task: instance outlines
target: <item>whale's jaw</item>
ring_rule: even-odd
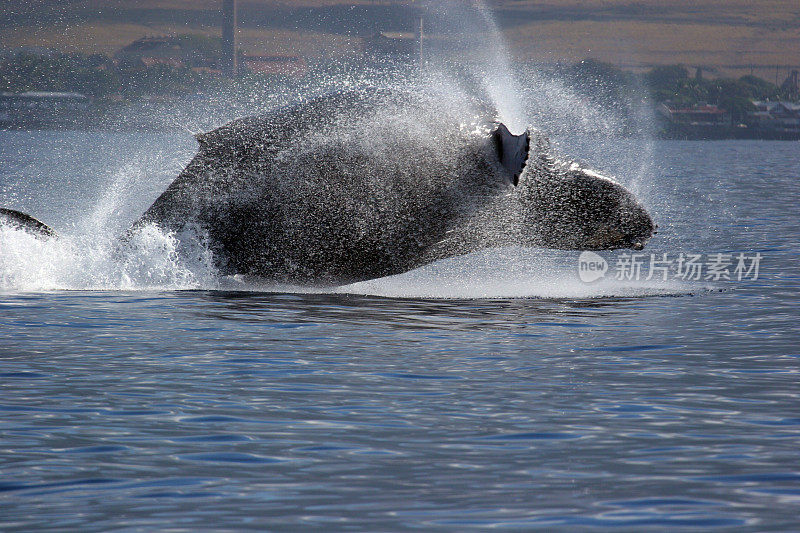
[[[532,246],[569,250],[584,250],[643,249],[655,232],[656,226],[650,214],[632,193],[612,179],[569,162],[561,162],[537,154],[531,155],[532,162],[525,170],[518,188],[519,202],[523,209],[521,222],[526,243]]]
[[[607,224],[603,225],[585,242],[584,246],[576,249],[597,250],[632,249],[638,251],[643,249],[655,233],[657,227],[647,211],[639,203],[626,209],[630,211],[622,225]]]

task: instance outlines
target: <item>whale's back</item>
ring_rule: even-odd
[[[456,117],[445,114],[423,96],[375,90],[337,93],[273,111],[265,115],[238,120],[198,137],[199,153],[138,222],[153,222],[164,228],[180,233],[190,227],[202,233],[225,271],[252,274],[290,282],[336,283],[377,277],[402,272],[420,265],[426,249],[440,240],[477,206],[509,188],[509,179],[486,142],[485,125],[469,131]]]

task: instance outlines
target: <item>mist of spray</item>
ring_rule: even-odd
[[[437,74],[448,72],[452,75],[450,82],[454,85],[473,84],[472,91],[478,91],[488,98],[496,111],[498,120],[506,125],[513,134],[521,134],[529,124],[521,98],[522,92],[512,69],[510,56],[504,38],[487,6],[480,0],[470,3],[447,0],[427,3],[422,11],[427,35],[424,62],[430,72]]]
[[[298,287],[281,287],[240,276],[221,277],[213,266],[213,256],[200,239],[173,235],[148,225],[135,235],[124,250],[119,247],[117,238],[163,187],[162,178],[153,181],[152,174],[175,174],[180,170],[173,160],[133,153],[100,184],[94,206],[71,230],[63,231],[61,240],[47,241],[8,227],[0,227],[0,291],[68,289],[159,290],[222,288],[314,292],[321,290]],[[550,131],[595,132],[610,133],[620,129],[615,118],[589,105],[565,83],[528,71],[521,86],[496,22],[482,1],[465,7],[464,2],[432,2],[426,9],[426,27],[431,37],[425,56],[427,76],[387,76],[376,71],[327,73],[284,92],[277,92],[247,109],[237,109],[237,115],[256,114],[325,92],[367,84],[388,86],[402,90],[431,91],[441,96],[441,105],[461,109],[468,96],[489,100],[498,118],[517,134],[533,122]],[[490,250],[429,265],[411,273],[330,289],[325,291],[407,297],[473,298],[478,297],[584,297],[681,292],[684,288],[651,284],[636,286],[611,280],[590,286],[581,283],[576,276],[573,256],[553,251],[512,249]],[[234,117],[215,116],[210,123],[193,125],[200,131]],[[174,146],[163,146],[165,153],[174,153]],[[464,108],[465,119],[476,110]],[[471,61],[460,62],[466,54]]]
[[[486,50],[487,56],[482,76],[484,89],[490,96],[497,107],[500,119],[509,129],[513,134],[522,134],[528,125],[528,118],[525,114],[520,95],[521,91],[513,72],[509,53],[503,36],[499,29],[493,16],[482,0],[475,4],[480,17],[487,29]]]

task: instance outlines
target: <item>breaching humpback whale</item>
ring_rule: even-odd
[[[217,267],[224,274],[248,274],[280,282],[307,284],[340,284],[401,273],[437,260],[485,248],[511,245],[589,250],[625,248],[641,249],[655,231],[653,220],[634,196],[615,181],[554,156],[543,134],[530,131],[515,136],[501,123],[445,105],[428,95],[379,89],[364,89],[330,93],[258,116],[236,120],[198,137],[199,152],[121,240],[150,223],[183,239],[199,239],[212,253]],[[0,220],[44,236],[55,232],[32,217],[10,210],[0,210]]]

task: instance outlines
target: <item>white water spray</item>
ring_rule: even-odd
[[[688,291],[686,287],[663,283],[634,283],[609,280],[591,285],[583,284],[575,274],[572,256],[540,250],[491,250],[440,262],[400,275],[329,289],[279,286],[237,276],[221,277],[213,265],[212,253],[197,239],[164,233],[154,226],[146,226],[134,235],[123,251],[117,239],[132,220],[153,200],[139,189],[153,187],[151,173],[175,175],[180,170],[172,159],[136,156],[136,161],[123,162],[100,189],[94,208],[58,240],[45,241],[11,227],[0,227],[0,291],[32,291],[70,289],[107,290],[143,290],[224,289],[368,294],[397,297],[455,298],[500,298],[525,297],[570,298],[680,293]],[[547,110],[536,117],[539,123],[547,116],[554,124],[583,131],[613,131],[617,126],[599,111],[586,104],[562,84],[531,75],[524,88],[518,83],[502,36],[489,10],[482,2],[464,12],[462,3],[448,8],[446,3],[428,8],[434,19],[445,18],[447,32],[471,36],[472,61],[468,66],[473,81],[494,106],[500,120],[517,134],[529,125],[537,107]],[[431,69],[423,87],[413,85],[408,78],[391,82],[402,89],[433,91],[442,96],[442,106],[462,106],[471,89],[447,76],[448,63],[444,55],[428,57]],[[350,74],[339,79],[332,75],[319,84],[310,84],[305,95],[318,94],[321,86],[329,90],[366,83]],[[285,105],[298,97],[278,94],[267,108]]]
[[[514,75],[511,65],[510,55],[503,35],[499,29],[493,16],[483,1],[479,1],[476,5],[481,18],[488,29],[487,49],[488,59],[483,75],[484,89],[490,96],[497,107],[500,121],[504,123],[512,133],[518,135],[524,132],[529,124],[528,118],[525,114],[521,99],[521,89]]]
[[[434,75],[449,71],[454,74],[450,81],[454,86],[465,81],[457,79],[466,73],[479,85],[478,89],[491,101],[497,113],[497,119],[505,124],[513,134],[521,134],[530,124],[521,100],[522,91],[515,77],[505,40],[490,11],[482,0],[470,4],[451,0],[428,3],[423,10],[431,44],[426,49],[425,61],[428,68]]]

